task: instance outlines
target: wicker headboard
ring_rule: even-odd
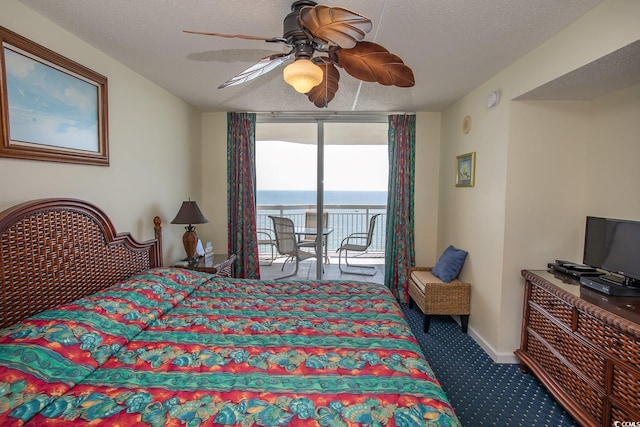
[[[129,233],[116,233],[112,222],[100,209],[89,203],[73,199],[42,199],[21,204],[0,212],[0,329],[42,311],[84,297],[146,269],[162,265],[160,217],[154,217],[155,240],[141,243],[133,239]]]

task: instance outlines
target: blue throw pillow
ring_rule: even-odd
[[[466,258],[467,252],[463,250],[454,248],[451,244],[443,253],[435,266],[432,270],[432,274],[439,278],[444,282],[450,282],[456,278],[462,268]]]

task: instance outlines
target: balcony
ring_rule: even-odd
[[[328,214],[328,222],[325,226],[333,229],[332,233],[327,236],[327,251],[329,258],[329,262],[324,264],[323,279],[361,280],[372,281],[382,283],[384,276],[384,268],[386,232],[386,205],[324,205],[324,209]],[[374,214],[382,214],[378,217],[374,231],[372,244],[366,253],[352,253],[349,257],[350,264],[358,264],[375,265],[379,272],[374,276],[370,277],[347,274],[341,274],[338,268],[338,260],[336,251],[340,246],[341,241],[350,234],[356,232],[367,232],[370,217]],[[268,215],[286,217],[291,218],[295,225],[301,227],[305,226],[305,215],[307,210],[315,210],[316,205],[257,205],[257,231],[269,230],[274,237],[272,222]],[[262,261],[261,270],[261,278],[266,279],[273,278],[283,274],[281,270],[284,257],[276,258],[272,265],[268,265],[271,254],[271,248],[267,245],[259,245],[259,254]],[[305,261],[300,263],[298,275],[291,279],[316,279],[316,263],[312,261]],[[287,264],[285,271],[294,267]],[[263,239],[264,235],[259,235],[259,240]],[[274,255],[278,254],[274,247]]]

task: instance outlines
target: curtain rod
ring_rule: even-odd
[[[261,122],[278,121],[289,121],[293,120],[306,121],[312,121],[321,120],[325,121],[364,122],[387,122],[389,115],[402,114],[414,114],[416,113],[398,112],[383,112],[367,113],[359,112],[357,113],[351,112],[266,112],[255,112],[257,121]]]

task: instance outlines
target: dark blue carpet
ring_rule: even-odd
[[[402,309],[425,355],[455,410],[463,426],[468,427],[493,426],[509,427],[520,426],[547,426],[554,427],[578,425],[571,417],[552,397],[533,375],[522,373],[517,364],[496,364],[471,337],[463,333],[459,325],[449,316],[433,316],[428,335],[422,332],[423,316],[418,308],[409,309],[407,304],[401,304]]]

